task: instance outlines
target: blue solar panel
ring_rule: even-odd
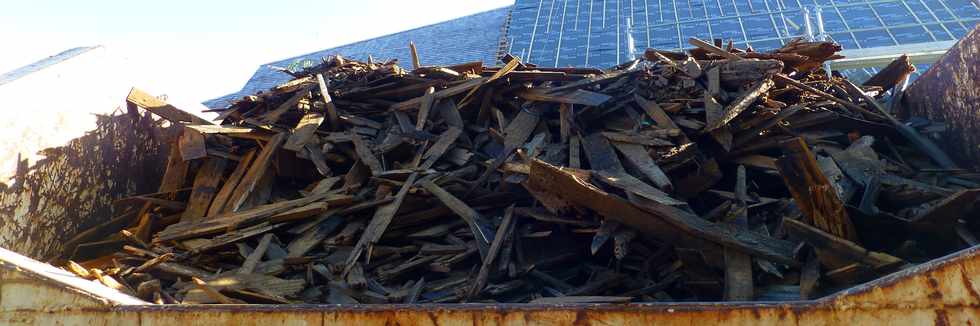
[[[819,4],[826,33],[846,49],[853,49],[951,40],[962,36],[980,20],[980,11],[975,0],[517,0],[514,8],[512,25],[507,38],[511,41],[511,52],[529,62],[545,66],[579,66],[610,67],[628,59],[628,35],[634,39],[634,53],[642,53],[643,49],[650,47],[666,50],[687,49],[687,38],[733,40],[738,47],[749,45],[758,51],[778,48],[793,38],[806,35],[803,7],[810,11],[813,32],[817,34],[816,9]]]

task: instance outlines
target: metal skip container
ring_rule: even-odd
[[[962,325],[980,321],[980,247],[969,248],[819,299],[805,301],[769,302],[594,304],[549,305],[533,304],[369,305],[152,305],[43,262],[63,251],[66,241],[81,230],[107,221],[98,219],[111,209],[113,201],[129,193],[153,193],[155,185],[144,180],[159,180],[164,168],[161,155],[169,150],[165,140],[176,131],[133,108],[127,114],[99,117],[96,129],[62,147],[45,150],[46,158],[17,176],[17,182],[0,190],[0,248],[0,280],[0,325],[363,325],[526,325],[698,325],[721,324],[750,325],[788,324],[807,325]],[[912,114],[949,122],[947,150],[966,163],[980,156],[974,124],[980,120],[980,29],[971,31],[907,90],[904,104]]]

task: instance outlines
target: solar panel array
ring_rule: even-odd
[[[689,47],[685,41],[690,38],[733,40],[738,47],[751,46],[758,50],[775,49],[793,38],[807,35],[803,9],[810,10],[813,34],[817,32],[816,19],[818,6],[827,35],[847,49],[854,49],[959,39],[980,20],[980,10],[974,0],[684,0],[516,0],[507,39],[509,51],[529,62],[547,66],[586,66],[609,67],[629,59],[632,53],[640,53],[649,47],[666,50],[676,50]]]

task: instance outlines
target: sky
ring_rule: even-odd
[[[460,17],[513,4],[513,0],[426,0],[396,1],[392,0],[326,1],[302,0],[265,1],[247,0],[173,0],[165,1],[119,0],[81,1],[71,0],[0,1],[0,74],[73,47],[102,45],[113,61],[134,78],[134,85],[186,101],[200,102],[239,90],[259,65],[282,59]]]

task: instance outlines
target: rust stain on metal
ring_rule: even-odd
[[[922,116],[934,121],[944,121],[949,127],[943,134],[945,140],[941,145],[945,151],[962,163],[977,166],[980,161],[980,133],[974,132],[980,128],[980,72],[980,25],[966,35],[909,87],[904,98],[907,111],[905,115]]]

